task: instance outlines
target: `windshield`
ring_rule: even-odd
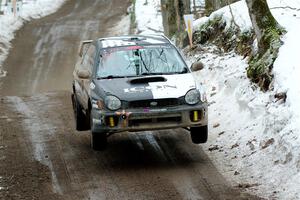
[[[101,52],[100,61],[97,71],[97,78],[110,78],[117,77],[138,76],[143,75],[166,74],[183,73],[187,73],[188,71],[185,64],[176,49],[170,46],[132,46],[128,47],[114,48],[105,49]]]

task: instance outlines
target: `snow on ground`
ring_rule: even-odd
[[[300,45],[300,39],[298,35],[300,31],[300,0],[267,0],[274,16],[288,32],[282,39],[284,43],[279,52],[279,56],[275,62],[273,72],[275,76],[274,81],[274,90],[264,93],[251,83],[246,76],[247,60],[233,52],[225,53],[213,46],[203,46],[192,52],[187,53],[190,62],[200,59],[205,65],[205,69],[194,74],[198,80],[206,85],[209,103],[209,140],[207,144],[202,145],[218,168],[232,184],[269,199],[300,199],[300,140],[299,136],[300,124],[299,116],[300,104],[299,98],[300,92],[299,86],[300,79],[297,77],[300,73],[299,59]],[[252,28],[245,0],[230,5],[235,21],[244,32]],[[229,7],[227,6],[215,12],[209,17],[204,17],[194,22],[195,29],[199,28],[203,23],[217,15],[222,15],[229,28],[232,18]],[[147,32],[147,24],[154,24],[155,20],[150,17],[145,16],[140,13],[136,15],[142,17],[137,20],[139,29]],[[278,92],[287,92],[286,103],[274,97]],[[155,13],[154,7],[143,7],[150,13]],[[137,0],[140,10],[143,6],[144,0]]]
[[[288,32],[282,39],[284,43],[279,52],[279,56],[275,62],[273,72],[275,76],[274,81],[274,90],[266,93],[260,92],[246,77],[247,61],[233,53],[217,55],[212,47],[205,47],[201,54],[191,58],[199,57],[207,65],[206,69],[198,73],[199,80],[204,81],[208,89],[209,101],[211,105],[209,109],[209,123],[210,137],[209,142],[205,147],[210,150],[210,155],[227,178],[260,195],[267,198],[290,199],[300,199],[300,140],[299,136],[300,126],[299,114],[300,106],[299,98],[300,92],[300,79],[297,77],[300,73],[299,63],[300,41],[298,34],[300,30],[300,2],[296,0],[267,0],[274,16]],[[234,18],[244,32],[252,28],[246,5],[244,0],[231,5],[234,14]],[[222,14],[229,26],[232,17],[228,6],[213,13],[210,17]],[[281,92],[287,92],[287,98],[286,103],[274,98],[274,95]],[[206,22],[209,18],[202,18],[193,23],[197,27]],[[244,185],[246,179],[248,184]],[[289,6],[295,9],[285,7]]]
[[[248,30],[252,27],[250,18],[248,14],[248,9],[246,4],[244,1],[246,0],[243,0],[243,3],[239,2],[232,4],[231,3],[231,7],[227,6],[218,10],[214,12],[208,17],[204,17],[194,21],[194,28],[197,29],[208,20],[213,18],[217,16],[223,16],[223,20],[225,20],[227,25],[226,28],[230,28],[230,26],[232,23],[232,15],[230,11],[230,7],[231,8],[235,22],[238,24],[241,29],[242,32]]]
[[[291,178],[298,173],[295,164],[292,159],[298,160],[297,155],[294,155],[289,143],[291,138],[295,136],[289,129],[286,130],[288,122],[292,115],[289,106],[274,98],[275,92],[263,93],[255,86],[250,83],[246,76],[247,61],[242,57],[232,53],[223,53],[211,46],[201,48],[203,49],[196,56],[192,55],[191,60],[200,59],[207,66],[204,70],[196,74],[197,79],[206,85],[209,103],[209,131],[210,135],[208,144],[203,145],[221,172],[225,175],[227,179],[232,181],[234,185],[249,189],[253,192],[267,198],[273,198],[279,195],[286,195],[284,191],[290,189],[283,183],[288,183]]]
[[[140,34],[148,34],[163,33],[163,28],[161,11],[161,7],[160,0],[136,0],[135,7],[135,11],[137,27],[137,33]]]
[[[192,12],[194,9],[197,9],[197,7],[205,7],[205,0],[190,0],[190,4]],[[195,2],[195,6],[194,4]]]
[[[131,23],[130,19],[130,15],[124,15],[120,21],[114,26],[109,30],[109,35],[113,36],[128,35],[130,32],[130,23]]]
[[[45,16],[54,12],[60,7],[61,7],[65,0],[23,0],[24,4],[23,5],[20,13],[16,16],[7,12],[8,8],[2,8],[6,15],[0,15],[0,78],[5,76],[6,72],[2,70],[2,65],[8,54],[11,47],[11,41],[14,37],[14,32],[21,28],[23,24],[27,21]]]

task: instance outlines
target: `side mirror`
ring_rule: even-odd
[[[94,41],[92,40],[84,40],[86,41],[81,41],[78,51],[78,54],[81,58],[83,54],[85,49],[89,46],[87,45],[90,44]]]
[[[77,71],[77,76],[81,79],[89,79],[91,75],[89,71],[84,69],[81,69]]]
[[[193,63],[191,66],[191,71],[195,72],[198,71],[202,70],[204,68],[204,64],[201,62],[200,61]]]

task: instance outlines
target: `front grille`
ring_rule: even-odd
[[[176,106],[180,105],[179,100],[175,98],[171,98],[173,99],[159,99],[147,100],[133,101],[129,102],[129,108],[140,108],[157,107],[169,107]]]

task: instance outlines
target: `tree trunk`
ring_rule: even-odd
[[[239,1],[237,0],[205,0],[205,5],[206,15],[210,15],[213,11],[217,10],[227,5],[229,4],[227,3],[233,3]]]
[[[272,38],[272,34],[276,33],[281,36],[282,32],[277,22],[271,13],[266,0],[246,0],[247,5],[248,7],[251,20],[255,34],[257,38],[258,42],[259,53],[261,54],[265,52],[269,49]]]
[[[161,4],[163,23],[165,35],[166,35],[169,37],[173,36],[176,33],[177,29],[177,19],[176,12],[175,8],[174,3],[175,0],[161,0]]]
[[[279,25],[271,13],[266,0],[246,0],[247,5],[249,10],[249,13],[253,27],[258,43],[258,52],[251,58],[247,72],[248,77],[254,82],[260,86],[262,90],[267,91],[270,87],[273,78],[272,71],[274,61],[276,60],[281,43],[280,37],[284,31]]]
[[[185,30],[184,25],[184,20],[183,16],[184,14],[188,14],[191,12],[190,7],[190,0],[161,0],[162,14],[163,18],[163,22],[165,33],[167,36],[171,37],[177,33]]]

